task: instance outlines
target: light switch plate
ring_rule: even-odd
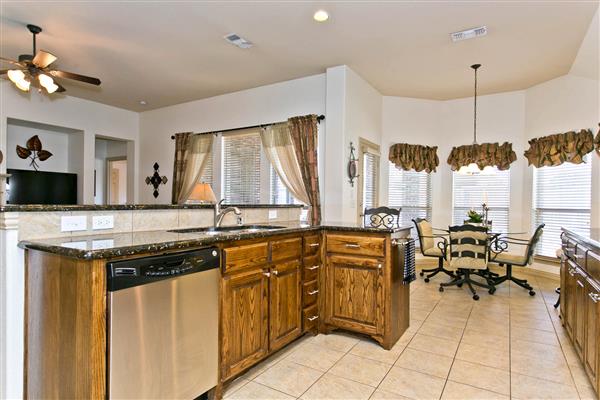
[[[277,210],[269,210],[268,214],[268,218],[271,220],[273,219],[277,219]]]
[[[65,216],[61,217],[61,232],[82,231],[87,229],[87,217],[84,215],[80,216]]]
[[[92,221],[92,229],[95,230],[110,229],[114,228],[114,219],[113,215],[106,215],[104,216],[93,216]]]

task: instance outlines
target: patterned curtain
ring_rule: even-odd
[[[317,119],[317,115],[309,115],[305,116],[293,117],[287,120],[296,156],[301,169],[302,177],[310,201],[311,209],[311,224],[318,225],[321,221],[321,212],[318,173],[317,156],[318,136]]]
[[[583,157],[587,154],[594,150],[594,138],[591,130],[587,129],[583,129],[578,132],[571,131],[566,133],[547,136],[529,140],[530,148],[523,153],[528,160],[529,164],[539,168],[545,166],[557,166],[569,161],[574,164],[579,164],[583,162]]]
[[[191,132],[175,133],[175,151],[173,173],[172,201],[172,204],[177,204],[184,183],[183,178],[186,168],[187,161],[185,155],[189,143]]]
[[[600,128],[596,136],[595,141],[595,145],[597,154],[600,156]]]
[[[456,171],[462,167],[474,163],[481,169],[487,166],[495,166],[500,170],[506,170],[510,168],[510,164],[516,160],[516,154],[512,149],[512,143],[505,142],[501,145],[498,143],[486,143],[469,145],[465,145],[453,148],[447,160],[453,171]]]
[[[417,172],[425,171],[428,173],[435,172],[437,167],[439,164],[439,159],[437,155],[437,146],[432,147],[420,145],[416,145],[405,143],[396,143],[390,147],[389,154],[389,160],[397,166],[395,167],[408,171],[413,169]]]

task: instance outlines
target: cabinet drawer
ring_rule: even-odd
[[[327,252],[334,253],[350,254],[357,255],[382,257],[384,256],[385,238],[381,237],[369,237],[345,235],[327,235]]]
[[[288,259],[297,259],[301,258],[301,254],[302,248],[301,238],[294,238],[290,239],[278,240],[271,242],[271,252],[272,261],[275,262]]]
[[[319,316],[318,315],[318,309],[317,304],[315,304],[309,307],[308,307],[303,310],[303,326],[305,331],[315,330],[317,325]]]
[[[303,286],[303,306],[306,307],[315,304],[317,301],[319,292],[318,285],[318,281],[314,280],[306,283]]]
[[[304,237],[304,257],[308,256],[315,255],[319,252],[320,246],[320,236],[317,234],[313,235],[307,236]]]
[[[225,272],[230,272],[259,266],[267,263],[268,255],[268,242],[260,243],[228,248],[224,249],[224,268]]]
[[[304,258],[303,267],[303,278],[304,282],[312,281],[318,278],[319,271],[321,268],[320,258],[317,254],[316,256],[308,257]]]

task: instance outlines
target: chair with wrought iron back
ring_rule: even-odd
[[[401,208],[399,208],[380,206],[382,207],[370,208],[366,208],[363,215],[364,219],[364,225],[375,228],[385,228],[390,229],[395,228],[399,228],[399,221]]]
[[[472,275],[477,275],[478,272],[487,269],[488,257],[489,239],[487,227],[481,226],[466,225],[454,226],[449,228],[449,251],[447,259],[448,270],[456,271],[456,277],[449,282],[440,284],[439,292],[443,292],[445,287],[467,285],[471,292],[474,300],[478,300],[479,296],[473,286],[477,286],[487,289],[491,295],[496,291],[492,280],[486,279],[487,283],[485,283],[472,279]]]
[[[452,277],[455,277],[453,273],[444,268],[444,261],[446,258],[446,251],[448,247],[448,234],[445,230],[433,228],[430,223],[430,222],[422,218],[417,218],[412,220],[415,226],[419,240],[419,244],[422,255],[428,257],[433,257],[438,258],[438,267],[430,269],[422,269],[420,272],[420,276],[428,275],[424,278],[425,282],[429,282],[431,278],[441,272],[442,272]],[[434,233],[434,231],[442,232],[444,233]]]
[[[542,235],[545,224],[541,224],[536,229],[534,233],[530,239],[523,239],[511,237],[501,237],[497,239],[495,245],[490,247],[490,255],[489,261],[506,267],[506,274],[495,279],[495,285],[499,284],[509,280],[528,290],[531,296],[535,295],[533,288],[525,279],[520,279],[513,276],[512,266],[525,267],[533,261],[534,250]],[[507,251],[509,245],[521,246],[524,251],[517,253]]]

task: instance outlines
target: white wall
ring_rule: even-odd
[[[325,103],[326,81],[325,74],[321,74],[228,94],[140,113],[140,170],[138,176],[140,201],[144,203],[171,203],[171,185],[173,169],[174,143],[170,136],[179,132],[201,132],[242,127],[284,121],[293,116],[325,113]],[[160,174],[169,177],[169,183],[161,187],[159,197],[154,199],[151,188],[144,181],[145,177],[152,174],[155,161],[160,165]],[[323,123],[318,129],[321,136],[325,135]]]
[[[64,95],[56,95],[50,96],[33,90],[27,93],[22,92],[13,87],[12,83],[4,79],[0,83],[0,149],[5,154],[11,150],[7,148],[7,119],[11,118],[73,129],[83,132],[83,151],[80,151],[78,162],[83,165],[83,173],[78,182],[83,188],[81,203],[93,204],[93,173],[95,165],[94,148],[96,135],[107,137],[134,141],[137,145],[139,130],[139,118],[138,113],[117,108],[90,101]],[[4,172],[7,164],[3,162],[0,166],[0,172]],[[135,155],[139,154],[136,149]]]

